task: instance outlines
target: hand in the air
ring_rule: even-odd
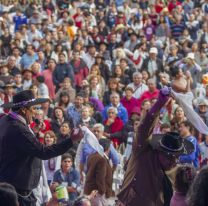
[[[171,87],[168,87],[167,86],[163,87],[160,91],[160,95],[166,96],[170,96],[171,94]]]
[[[74,143],[80,141],[84,136],[84,134],[81,128],[74,128],[71,133],[70,137],[71,139]]]

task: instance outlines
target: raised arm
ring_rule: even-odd
[[[165,86],[162,90],[161,88],[157,101],[147,113],[141,123],[138,129],[138,133],[136,139],[136,145],[143,146],[151,134],[154,128],[155,124],[156,121],[159,115],[159,113],[161,109],[165,104],[168,100],[170,96],[170,88],[166,87]]]

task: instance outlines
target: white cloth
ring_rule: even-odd
[[[36,202],[36,206],[39,206],[43,204],[48,202],[52,197],[50,189],[48,185],[45,169],[43,164],[43,160],[42,162],[42,170],[38,186],[34,189],[33,188],[33,192],[37,200]]]
[[[79,168],[80,158],[80,157],[82,150],[84,144],[87,143],[102,156],[104,155],[104,151],[102,146],[100,145],[98,140],[94,134],[85,126],[82,126],[81,128],[84,134],[84,136],[82,140],[79,144],[76,155],[75,162],[76,168]]]
[[[203,143],[200,143],[199,147],[202,160],[203,161],[207,159],[208,159],[208,146],[204,143],[206,142],[201,142]]]
[[[185,94],[179,93],[172,91],[172,93],[175,99],[181,107],[182,107],[185,114],[187,118],[192,124],[200,133],[208,135],[208,128],[207,126],[201,118],[194,110],[192,104],[193,98],[193,94],[192,92],[188,92]]]
[[[59,170],[61,167],[61,156],[56,157],[54,158],[55,164],[55,168],[54,170],[50,170],[49,165],[49,161],[51,160],[44,160],[44,165],[46,173],[47,179],[48,180],[53,180],[53,178],[55,171]]]

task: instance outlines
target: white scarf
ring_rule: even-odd
[[[188,92],[185,94],[183,94],[172,91],[172,93],[175,99],[182,108],[187,118],[199,132],[203,134],[208,135],[208,128],[207,126],[201,118],[194,110],[192,104],[193,97],[193,93],[192,92]]]

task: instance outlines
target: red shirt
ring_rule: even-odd
[[[83,19],[82,15],[78,14],[76,14],[73,16],[74,22],[75,20],[75,24],[78,28],[82,28],[82,23]]]
[[[181,3],[177,1],[175,5],[173,2],[171,2],[169,3],[168,8],[169,12],[173,12],[171,11],[177,7],[175,6],[181,5]]]
[[[117,116],[114,122],[114,123],[111,124],[108,132],[112,135],[110,136],[113,137],[113,134],[117,132],[121,131],[124,125],[122,120],[118,117]],[[120,140],[115,137],[116,138],[111,138],[112,141],[115,147],[117,148],[118,144],[119,146],[121,142],[120,141]],[[107,120],[105,120],[104,123],[105,126],[107,121]]]
[[[51,125],[49,120],[44,120],[43,123],[44,121],[44,125],[40,131],[41,132],[44,134],[46,131],[51,130]],[[30,125],[31,128],[33,129],[35,127],[36,123],[34,122],[33,121]],[[38,137],[39,141],[42,143],[44,143],[44,138],[42,137]]]
[[[144,100],[150,100],[156,98],[158,98],[159,92],[159,90],[158,89],[154,89],[156,90],[152,92],[148,91],[145,91],[140,98],[138,102],[140,103],[138,105],[141,110],[141,106]]]

